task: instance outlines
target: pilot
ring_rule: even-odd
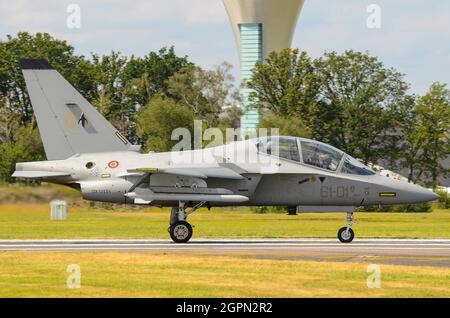
[[[322,164],[322,168],[329,170],[333,170],[332,167],[332,159],[330,155],[325,155],[327,156],[323,159]]]
[[[316,166],[321,167],[319,155],[317,152],[314,152],[311,156],[309,160],[309,162],[311,165],[315,165]]]

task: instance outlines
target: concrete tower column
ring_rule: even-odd
[[[256,63],[266,58],[270,52],[279,51],[285,48],[290,48],[297,22],[305,0],[223,0],[226,9],[230,19],[236,40],[240,59],[240,66],[241,82],[244,83],[251,77],[252,71]],[[252,110],[248,109],[251,90],[244,88],[241,89],[243,114],[241,121],[241,127],[244,134],[248,132],[256,129],[259,123],[259,114],[257,110]]]

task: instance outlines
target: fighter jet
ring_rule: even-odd
[[[346,212],[347,224],[338,231],[338,239],[345,244],[354,240],[353,215],[356,207],[374,205],[413,204],[436,200],[438,195],[417,185],[382,176],[348,154],[325,143],[297,137],[265,136],[238,141],[210,148],[160,153],[140,153],[140,147],[132,144],[117,130],[68,82],[46,60],[21,60],[21,66],[42,139],[48,161],[17,163],[13,177],[40,180],[51,183],[65,185],[78,189],[85,200],[115,203],[171,207],[169,226],[170,236],[175,243],[187,243],[193,235],[192,227],[187,221],[188,216],[201,207],[248,206],[286,206],[292,209],[298,207],[301,212]]]

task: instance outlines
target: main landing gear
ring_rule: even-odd
[[[173,207],[171,211],[169,232],[172,240],[176,243],[187,243],[191,239],[193,232],[192,226],[186,221],[187,217],[194,212],[199,208],[207,202],[201,202],[193,206],[190,210],[185,210],[186,202],[180,200],[179,207]]]
[[[352,229],[353,223],[353,212],[348,212],[347,215],[347,225],[346,227],[342,227],[338,232],[338,238],[340,242],[345,243],[349,243],[353,241],[354,237],[355,237],[354,232]]]

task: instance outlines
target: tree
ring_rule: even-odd
[[[189,62],[186,56],[182,57],[177,56],[173,47],[168,48],[164,47],[157,52],[152,52],[144,58],[145,71],[151,83],[152,90],[154,95],[161,92],[170,97],[168,86],[168,79],[181,70],[193,64],[194,63]]]
[[[137,121],[137,131],[141,139],[146,142],[146,150],[149,150],[157,152],[162,151],[170,151],[172,148],[178,141],[172,141],[171,138],[173,130],[177,128],[186,128],[191,132],[191,136],[193,136],[193,129],[194,119],[191,110],[186,106],[170,98],[159,95],[153,98],[146,106],[140,109]]]
[[[34,129],[31,123],[25,125],[20,123],[20,115],[11,110],[6,101],[6,98],[1,98],[0,101],[0,182],[11,181],[11,176],[15,169],[15,164],[19,162],[40,160],[45,158],[43,147],[39,134],[39,133],[35,127]]]
[[[317,74],[311,59],[305,52],[300,52],[296,49],[286,49],[279,52],[272,52],[264,63],[257,63],[254,70],[251,79],[244,85],[254,91],[250,94],[251,106],[257,108],[270,110],[275,115],[288,117],[291,114],[296,114],[308,112],[311,107],[317,102],[319,91],[321,85],[320,78]]]
[[[174,47],[163,47],[157,52],[151,52],[143,58],[132,56],[123,67],[118,75],[117,79],[125,89],[127,97],[129,97],[132,105],[139,107],[145,106],[155,96],[162,93],[166,96],[171,97],[168,88],[168,80],[175,74],[179,72],[183,69],[193,64],[189,62],[187,56],[177,56]]]
[[[0,143],[0,181],[12,181],[11,176],[15,169],[15,164],[19,162],[38,161],[45,160],[45,156],[43,147],[38,130],[33,128],[30,124],[19,128],[14,139],[9,141]]]
[[[311,132],[309,128],[304,124],[303,120],[295,115],[290,117],[278,116],[272,113],[263,115],[258,128],[264,128],[268,129],[269,134],[271,128],[278,128],[280,136],[294,136],[298,137],[311,138]]]
[[[408,101],[404,106],[404,114],[403,112],[404,119],[399,127],[401,136],[401,140],[399,141],[398,154],[400,162],[400,166],[408,169],[408,182],[416,182],[416,173],[420,168],[422,164],[422,149],[424,142],[424,136],[421,131],[417,129],[420,124],[416,106],[417,101],[415,97],[411,96]]]
[[[45,33],[38,33],[33,36],[26,32],[21,32],[15,37],[8,35],[5,42],[0,42],[0,97],[6,97],[10,108],[21,116],[21,122],[27,122],[32,120],[33,113],[19,64],[19,60],[25,58],[45,58],[84,95],[88,97],[93,96],[96,94],[92,79],[88,73],[92,71],[92,67],[89,62],[83,61],[84,57],[74,55],[74,48],[65,41],[58,40]]]
[[[169,95],[190,108],[195,118],[204,120],[208,127],[217,127],[220,121],[220,117],[224,112],[223,110],[224,106],[233,106],[237,103],[238,97],[238,93],[234,88],[233,83],[234,79],[231,73],[232,66],[225,62],[211,70],[204,71],[199,67],[192,65],[188,66],[172,76],[167,83]],[[229,111],[229,115],[236,114]]]
[[[225,133],[227,128],[231,128],[236,129],[240,127],[240,122],[242,114],[242,109],[235,105],[231,105],[233,106],[228,106],[223,109],[223,112],[221,117],[220,115],[218,127]]]
[[[176,55],[173,47],[169,48],[163,48],[157,52],[153,52],[142,58],[132,56],[128,58],[117,52],[113,52],[109,55],[105,55],[101,56],[93,55],[93,62],[97,75],[98,96],[92,103],[99,108],[104,116],[112,122],[114,126],[120,130],[131,142],[140,142],[136,137],[135,115],[138,109],[148,104],[151,98],[158,94],[169,95],[166,83],[170,77],[183,68],[191,64],[186,57],[179,57]]]
[[[127,57],[123,56],[119,53],[115,52],[111,52],[111,54],[100,57],[96,55],[93,55],[93,62],[96,72],[96,83],[98,90],[98,97],[93,102],[94,105],[98,107],[102,114],[111,121],[111,123],[128,137],[133,133],[132,129],[130,132],[130,120],[135,112],[134,108],[126,103],[128,100],[124,93],[124,84],[120,78],[127,61]]]
[[[388,152],[386,145],[390,144],[389,140],[398,125],[398,121],[402,119],[400,115],[400,106],[404,101],[408,87],[403,79],[403,75],[392,69],[385,68],[381,62],[365,53],[351,51],[347,51],[341,55],[334,52],[328,53],[314,63],[322,80],[320,99],[313,111],[311,128],[315,137],[331,144],[361,159],[366,163],[371,162],[376,162]]]
[[[20,126],[20,116],[11,110],[7,105],[6,98],[1,98],[0,101],[0,143],[4,143],[14,141],[15,137]]]
[[[434,83],[426,94],[419,99],[415,110],[416,114],[416,142],[413,146],[420,147],[421,153],[420,168],[417,177],[419,179],[423,178],[422,174],[431,179],[431,184],[433,187],[437,186],[439,176],[443,176],[447,175],[450,169],[442,165],[442,161],[450,155],[450,89],[446,88],[446,84]]]

